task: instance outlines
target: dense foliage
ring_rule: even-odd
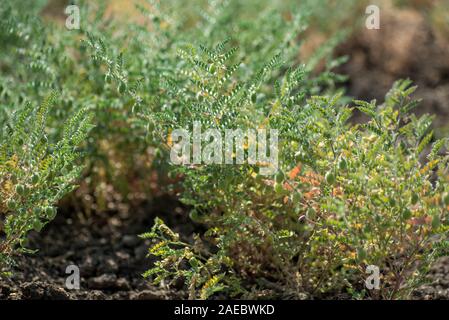
[[[27,252],[26,243],[26,235],[31,230],[41,231],[45,224],[55,218],[56,214],[55,204],[65,195],[73,190],[73,183],[80,176],[81,168],[74,163],[80,157],[77,147],[86,137],[90,127],[90,118],[83,109],[76,115],[63,127],[64,135],[55,145],[49,142],[45,130],[47,115],[54,102],[56,96],[53,92],[37,109],[32,103],[26,103],[24,107],[16,111],[10,122],[6,124],[1,133],[0,152],[0,212],[6,215],[5,221],[2,227],[6,237],[0,244],[0,265],[12,263],[12,256],[16,251]]]
[[[432,118],[427,115],[418,117],[411,112],[419,104],[410,97],[414,90],[409,81],[398,81],[386,96],[384,103],[351,101],[338,86],[345,77],[334,72],[346,57],[333,57],[332,51],[342,38],[343,32],[332,33],[326,42],[305,58],[300,55],[310,25],[328,31],[348,16],[329,16],[323,8],[334,8],[337,4],[333,0],[273,1],[231,1],[139,1],[133,21],[109,15],[106,2],[75,1],[81,10],[81,29],[70,30],[54,21],[45,21],[39,16],[47,1],[36,1],[24,7],[20,1],[4,1],[0,10],[0,214],[0,267],[11,265],[15,254],[26,251],[26,234],[32,230],[40,231],[56,214],[56,206],[61,199],[86,213],[127,210],[152,197],[155,175],[160,186],[173,194],[189,208],[191,219],[207,230],[203,235],[178,235],[164,223],[165,217],[158,218],[150,232],[141,236],[155,242],[148,252],[159,260],[144,276],[157,284],[184,283],[190,299],[210,298],[218,294],[234,297],[257,298],[304,298],[333,296],[347,291],[355,298],[405,298],[422,281],[431,262],[447,250],[447,214],[449,202],[447,139],[434,140],[431,131]],[[268,164],[178,166],[170,164],[171,132],[180,128],[191,131],[194,122],[223,132],[228,129],[276,129],[279,133],[279,170],[273,175],[261,175],[260,168]],[[381,289],[366,291],[364,281],[368,264],[381,269]],[[354,124],[350,121],[355,109],[370,117],[366,123]],[[338,1],[339,12],[346,12],[356,1]],[[35,101],[45,101],[36,108]],[[81,186],[73,192],[75,182]]]

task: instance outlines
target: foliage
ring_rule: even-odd
[[[419,117],[411,113],[418,103],[409,98],[414,90],[409,81],[398,81],[387,95],[384,103],[351,101],[338,86],[345,77],[334,72],[346,57],[332,57],[333,50],[345,34],[336,31],[306,59],[300,59],[304,44],[312,34],[309,25],[324,31],[337,30],[353,11],[343,10],[361,2],[355,0],[247,1],[137,1],[138,16],[131,21],[110,14],[107,1],[74,1],[81,9],[81,30],[69,30],[57,21],[44,20],[39,15],[46,1],[41,0],[25,6],[17,1],[7,0],[0,9],[0,123],[3,128],[0,145],[0,211],[4,216],[4,238],[0,244],[0,265],[10,265],[12,256],[26,250],[26,234],[31,230],[39,230],[54,217],[57,203],[68,193],[78,209],[87,212],[127,210],[148,200],[155,192],[168,191],[177,196],[189,209],[191,219],[207,230],[197,235],[177,235],[159,217],[150,232],[141,236],[154,242],[148,253],[157,257],[155,265],[143,275],[158,284],[184,282],[190,298],[206,299],[220,295],[249,298],[279,297],[283,298],[330,297],[346,291],[355,298],[405,298],[422,280],[430,263],[447,249],[448,171],[445,139],[435,141],[430,129],[432,118],[426,115]],[[171,166],[168,157],[173,144],[170,133],[179,127],[190,131],[195,120],[205,128],[225,129],[275,129],[279,131],[279,171],[273,176],[262,176],[258,170],[268,164]],[[364,284],[367,265],[377,265],[382,273],[380,290],[366,290]],[[350,120],[355,108],[369,116],[367,124],[353,124]],[[78,145],[83,142],[83,171],[80,167]],[[335,15],[323,9],[336,7],[344,14]],[[28,101],[40,101],[45,102],[35,110]],[[43,99],[52,89],[61,94]],[[79,176],[80,186],[75,193],[73,183]]]
[[[274,177],[258,175],[258,167],[253,165],[199,165],[174,168],[175,173],[183,177],[181,200],[192,207],[191,218],[207,226],[209,230],[192,245],[185,245],[158,219],[152,232],[143,236],[157,240],[149,252],[161,259],[145,276],[155,275],[157,280],[185,278],[192,299],[210,297],[206,292],[224,291],[228,294],[252,298],[265,294],[283,298],[319,297],[346,290],[356,298],[370,297],[388,299],[406,297],[421,281],[431,262],[446,251],[448,171],[448,156],[439,155],[447,140],[435,141],[430,152],[424,150],[432,140],[431,117],[425,115],[419,118],[409,112],[419,103],[408,98],[415,89],[408,81],[398,81],[386,97],[385,103],[354,101],[356,108],[370,116],[370,120],[361,126],[348,123],[354,109],[341,103],[341,94],[314,96],[312,84],[320,83],[308,74],[304,66],[288,69],[283,78],[268,88],[262,85],[267,73],[277,66],[278,56],[274,58],[252,79],[244,81],[227,74],[237,70],[225,63],[235,50],[223,51],[220,43],[215,50],[200,47],[201,53],[191,47],[179,55],[187,61],[184,80],[176,79],[169,83],[178,83],[170,88],[180,106],[171,112],[148,113],[150,120],[159,125],[156,131],[168,133],[177,126],[190,129],[193,121],[199,121],[206,127],[215,127],[223,131],[227,128],[274,128],[279,130],[280,170]],[[367,265],[377,265],[382,273],[380,290],[368,291],[363,287]],[[423,153],[428,155],[426,161],[421,162]],[[173,142],[168,137],[165,142],[170,146]],[[332,80],[325,75],[325,83]]]
[[[48,223],[56,217],[56,209],[55,204],[66,194],[73,190],[75,181],[81,173],[81,167],[75,163],[80,156],[77,146],[85,139],[90,128],[90,117],[86,110],[82,110],[69,120],[64,129],[63,137],[55,144],[49,142],[46,131],[46,123],[49,110],[55,102],[56,94],[52,93],[36,108],[30,103],[25,103],[23,108],[17,109],[10,122],[3,129],[0,136],[0,211],[5,217],[4,222],[0,226],[0,231],[6,235],[0,242],[0,266],[10,266],[14,255],[20,252],[31,252],[26,247],[26,234],[32,230],[39,231]]]

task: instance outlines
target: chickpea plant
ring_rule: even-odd
[[[419,103],[410,98],[415,89],[407,79],[396,82],[382,103],[351,100],[338,85],[346,77],[333,70],[347,59],[331,55],[343,34],[338,32],[303,61],[300,56],[308,25],[337,26],[349,10],[357,0],[338,1],[340,17],[326,14],[336,1],[324,0],[278,1],[261,0],[193,1],[138,1],[136,22],[108,16],[107,1],[73,1],[80,8],[81,20],[80,30],[69,30],[39,17],[46,0],[24,4],[19,1],[4,0],[0,10],[0,269],[4,275],[12,268],[15,256],[27,251],[27,233],[40,230],[55,217],[57,203],[69,193],[85,213],[128,209],[152,198],[153,183],[148,177],[158,176],[157,190],[168,190],[188,208],[190,219],[201,226],[197,235],[181,235],[171,230],[160,216],[144,237],[152,242],[149,252],[157,260],[144,276],[158,285],[184,284],[185,295],[194,300],[221,297],[251,298],[332,298],[342,294],[351,298],[393,299],[406,298],[425,280],[429,266],[440,255],[448,254],[448,227],[449,185],[447,139],[436,140],[431,131],[432,116],[412,113]],[[221,132],[225,130],[275,129],[278,133],[278,171],[272,175],[262,175],[260,169],[268,163],[221,165],[171,165],[168,158],[174,142],[169,134],[176,129],[191,130],[194,122]],[[368,265],[380,269],[380,288],[370,290],[364,286]],[[350,119],[358,111],[369,116],[365,123],[355,124]],[[40,107],[26,101],[43,101]],[[81,187],[73,193],[78,177]],[[245,155],[250,144],[246,137]]]
[[[209,231],[195,236],[194,243],[185,243],[158,218],[151,232],[141,236],[156,241],[148,253],[159,258],[154,267],[144,274],[158,283],[165,279],[167,284],[183,279],[191,299],[205,299],[221,291],[227,296],[251,298],[316,298],[346,292],[354,298],[405,298],[424,281],[427,270],[436,257],[447,253],[448,209],[449,200],[447,139],[432,141],[431,116],[418,117],[410,112],[419,104],[409,97],[415,89],[408,80],[397,82],[380,105],[375,102],[353,101],[354,108],[344,104],[340,93],[316,96],[311,89],[318,80],[303,66],[291,68],[271,86],[265,81],[279,66],[280,56],[276,56],[249,80],[239,80],[238,67],[226,63],[236,50],[225,51],[221,43],[216,50],[188,47],[188,51],[180,51],[180,57],[186,61],[184,75],[170,81],[167,90],[175,96],[179,107],[171,113],[147,112],[148,119],[159,127],[155,131],[168,133],[164,142],[170,147],[169,133],[175,124],[188,129],[193,119],[218,129],[262,127],[279,129],[279,172],[271,177],[261,176],[256,165],[202,165],[173,167],[173,173],[183,177],[181,200],[191,207],[190,215],[193,220],[206,226]],[[381,271],[381,288],[369,291],[365,287],[366,267],[375,264]],[[351,124],[350,119],[355,108],[368,115],[370,120],[363,124]],[[326,75],[324,84],[332,80]]]
[[[5,268],[12,265],[14,256],[22,252],[31,252],[26,246],[26,234],[32,230],[40,231],[47,223],[55,218],[57,210],[55,206],[62,197],[73,190],[75,181],[81,173],[81,167],[77,165],[76,161],[81,155],[77,148],[80,143],[86,138],[88,132],[91,127],[90,122],[91,118],[87,110],[82,110],[67,122],[63,135],[57,143],[53,144],[48,140],[46,132],[46,121],[49,110],[55,102],[57,95],[53,92],[37,108],[31,103],[26,103],[23,108],[17,109],[13,117],[1,132],[0,149],[0,212],[3,216],[0,228],[2,235],[0,239],[0,268]]]

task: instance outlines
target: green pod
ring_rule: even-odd
[[[15,189],[17,193],[18,194],[22,196],[25,195],[25,194],[26,193],[25,186],[21,184],[17,184]]]
[[[296,203],[300,203],[301,199],[302,201],[302,197],[301,193],[298,192],[294,192],[292,196],[292,202],[296,204]]]
[[[112,82],[112,77],[110,73],[107,73],[105,76],[105,82],[109,84]]]
[[[419,198],[418,194],[414,193],[413,193],[411,197],[411,203],[412,205],[416,205],[418,203],[419,199]]]
[[[10,210],[15,210],[17,206],[17,205],[16,201],[12,200],[9,200],[6,204],[7,208]]]
[[[313,207],[309,207],[306,213],[307,218],[311,220],[314,220],[316,217],[316,211]]]
[[[155,157],[157,158],[161,158],[163,155],[163,153],[161,149],[160,148],[156,148],[154,152]]]
[[[38,219],[36,219],[33,224],[33,228],[35,231],[39,232],[41,231],[43,227],[43,223]]]
[[[328,184],[334,184],[336,180],[334,173],[333,173],[332,170],[328,171],[325,175],[325,179]]]
[[[405,209],[402,214],[402,218],[405,220],[407,220],[411,218],[412,216],[412,214],[410,210],[409,209]]]
[[[252,103],[256,103],[257,99],[257,97],[256,93],[253,93],[251,96],[251,101]]]
[[[41,212],[42,214],[42,209],[39,207],[35,207],[33,210],[33,214],[36,216],[40,216]]]
[[[338,164],[339,169],[344,171],[345,170],[347,169],[348,165],[346,159],[342,158],[341,158]]]
[[[147,124],[147,131],[151,133],[153,132],[155,128],[154,123],[153,121],[149,121]]]
[[[118,89],[118,90],[120,94],[124,94],[126,91],[126,83],[122,81],[123,82],[120,82]]]
[[[274,188],[274,189],[276,193],[277,194],[279,195],[283,193],[284,191],[283,187],[281,183],[275,183]]]
[[[282,183],[284,181],[285,177],[284,173],[283,173],[280,169],[278,173],[277,173],[275,177],[275,181],[278,183]]]
[[[38,174],[34,174],[31,178],[32,185],[33,184],[37,184],[39,180],[39,178]]]
[[[438,215],[434,215],[432,219],[432,227],[433,229],[437,229],[439,228],[441,224],[440,217]]]
[[[47,219],[52,220],[56,217],[56,216],[57,211],[56,208],[52,207],[47,207],[45,210],[45,212]]]

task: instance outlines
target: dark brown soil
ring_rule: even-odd
[[[339,47],[338,55],[348,55],[350,59],[339,71],[343,74],[348,75],[349,81],[345,85],[348,90],[348,94],[358,99],[383,101],[385,95],[396,80],[410,78],[418,87],[415,97],[421,98],[422,102],[416,111],[420,113],[429,113],[438,115],[435,120],[436,127],[447,127],[449,120],[449,35],[438,31],[432,24],[424,12],[411,9],[403,9],[383,8],[381,16],[381,28],[377,30],[370,30],[363,28]]]
[[[93,216],[87,218],[67,213],[62,213],[40,233],[31,233],[29,248],[39,248],[38,253],[19,258],[12,278],[0,280],[0,299],[145,299],[143,300],[186,298],[183,291],[170,290],[153,286],[140,275],[151,266],[151,260],[145,256],[149,243],[138,238],[137,235],[148,230],[155,216],[164,217],[168,224],[181,234],[190,235],[199,228],[189,223],[184,210],[172,199],[162,196],[153,202],[148,210],[144,209],[127,214],[109,214]],[[449,299],[449,256],[439,260],[431,270],[429,283],[413,294],[413,299]],[[67,274],[65,273],[66,267],[73,264],[79,267],[81,275],[80,290],[68,290],[65,285]]]
[[[172,199],[158,198],[151,205],[151,210],[142,210],[126,214],[108,214],[93,216],[88,218],[62,213],[40,233],[31,233],[29,247],[39,249],[38,253],[19,258],[12,278],[0,280],[0,299],[161,299],[182,298],[182,292],[175,292],[153,287],[140,275],[151,266],[151,260],[145,257],[150,244],[136,236],[150,229],[155,216],[166,217],[170,225],[186,234],[192,233],[193,229],[180,209]],[[65,272],[68,265],[78,265],[81,274],[80,290],[67,290],[65,284],[67,275]]]
[[[415,299],[423,299],[427,300],[442,299],[446,300],[449,299],[449,257],[443,257],[438,260],[434,265],[431,270],[429,274],[429,283],[424,285],[418,290],[411,296]]]

